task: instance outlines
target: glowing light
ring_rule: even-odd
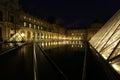
[[[42,37],[42,39],[44,39],[44,35],[40,37]]]
[[[30,29],[32,26],[30,23],[29,25]]]
[[[74,45],[70,46],[73,47],[74,47]]]
[[[114,64],[112,64],[113,68],[118,72],[120,73],[120,65]]]
[[[44,27],[41,27],[41,31],[43,28]]]
[[[82,48],[83,46],[81,43],[80,47]]]
[[[36,27],[36,25],[34,25],[34,30]]]
[[[44,46],[44,43],[42,43],[42,46]]]
[[[24,21],[24,27],[28,26],[27,25],[26,21],[25,23]]]
[[[73,45],[75,43],[73,40]]]
[[[48,45],[46,41],[45,45],[47,46]]]
[[[31,18],[29,18],[29,21],[31,21]]]
[[[26,19],[26,16],[24,16],[24,19]]]
[[[54,41],[54,46],[56,44]]]
[[[71,34],[74,35],[74,33]]]
[[[50,42],[48,44],[50,47]]]
[[[40,28],[38,25],[38,30]]]
[[[51,45],[53,45],[53,42],[51,42]]]
[[[58,44],[61,44],[61,42],[58,42]]]
[[[26,35],[23,33],[21,33],[21,36],[24,37]]]

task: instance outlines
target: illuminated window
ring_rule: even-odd
[[[31,18],[29,18],[29,21],[31,21]]]
[[[78,38],[81,40],[81,37]]]
[[[36,25],[34,25],[34,30],[36,27]]]
[[[36,22],[36,20],[33,21]]]
[[[71,34],[74,35],[74,33]]]
[[[38,25],[38,30],[40,28]]]
[[[30,29],[32,26],[30,23],[29,25]]]
[[[43,35],[42,33],[41,38],[44,39],[44,34]]]
[[[24,21],[24,27],[28,26],[27,25],[26,21],[25,23]]]
[[[26,19],[26,16],[24,16],[24,19]]]
[[[41,27],[41,31],[43,28],[44,27]]]

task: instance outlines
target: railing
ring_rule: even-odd
[[[52,65],[56,72],[57,71],[59,74],[59,76],[60,74],[63,79],[64,80],[68,80],[68,78],[58,66],[45,52],[42,48],[38,45],[34,43],[34,61],[33,59],[34,63],[34,80],[38,80],[38,73],[40,73],[36,71],[38,71],[37,66],[37,60],[36,56],[35,45],[37,45],[39,48],[41,52],[44,56],[47,61],[51,64],[51,67]]]
[[[37,61],[37,57],[36,56],[38,55],[36,55],[35,42],[33,44],[33,66],[34,76],[34,80],[38,80],[38,74]]]
[[[85,80],[86,76],[86,64],[87,60],[86,62],[87,54],[87,50],[88,46],[87,41],[84,41],[85,49],[85,51],[83,63],[83,69],[82,76],[82,80]]]
[[[26,43],[17,42],[16,45],[14,42],[10,42],[4,43],[5,42],[1,43],[0,44],[1,48],[0,51],[0,55],[3,55],[10,52],[11,51],[12,51],[20,47]],[[20,44],[22,45],[19,45]],[[2,47],[3,46],[5,47]]]

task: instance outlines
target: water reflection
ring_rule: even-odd
[[[50,49],[62,46],[66,45],[70,45],[72,49],[73,48],[78,48],[76,47],[80,48],[84,48],[82,47],[84,46],[82,41],[45,41],[47,42],[44,41],[39,43],[38,43],[40,47],[42,47],[44,49]]]
[[[49,45],[42,47],[44,50],[45,54],[49,56],[60,69],[61,70],[62,70],[65,75],[68,75],[66,76],[70,78],[68,79],[74,80],[81,79],[80,75],[82,75],[83,59],[84,53],[84,49],[85,51],[84,47],[80,48],[81,45],[85,46],[82,44],[78,44],[79,42],[78,40],[77,44],[74,44],[70,43],[70,41],[63,41],[57,42],[59,41],[55,42],[57,41],[54,42],[50,42],[52,43],[49,47]],[[76,41],[74,42],[76,43]],[[40,43],[39,45],[41,45]],[[42,72],[41,74],[43,74]],[[72,46],[74,47],[71,47]]]
[[[2,42],[4,43],[0,43],[0,53],[6,50],[10,49],[14,47],[23,45],[25,43],[21,42]]]
[[[0,51],[13,47],[14,47],[15,44],[13,43],[0,43]]]

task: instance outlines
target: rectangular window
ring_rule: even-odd
[[[31,26],[33,25],[29,24],[29,28],[33,27]]]
[[[26,21],[25,23],[24,21],[24,27],[28,26],[27,25]]]
[[[34,30],[36,27],[36,25],[34,25]]]

